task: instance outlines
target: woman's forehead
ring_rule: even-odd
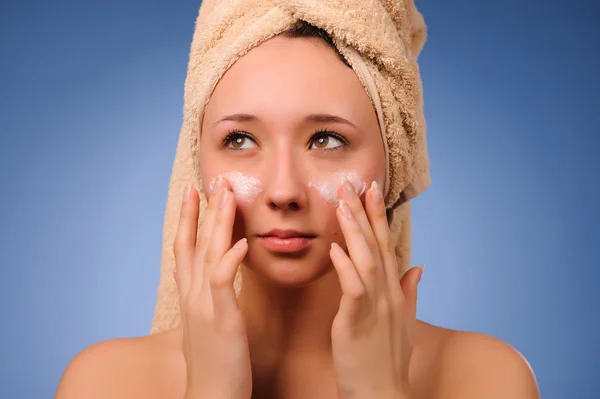
[[[251,114],[272,113],[287,115],[297,113],[302,115],[327,113],[346,117],[351,116],[362,118],[371,116],[376,119],[374,110],[365,90],[354,71],[343,63],[332,48],[322,40],[317,38],[296,38],[276,37],[249,51],[232,65],[217,84],[206,109],[207,117],[211,119],[221,117],[226,114],[245,113]]]

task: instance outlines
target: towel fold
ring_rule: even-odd
[[[430,179],[423,110],[422,88],[417,58],[426,40],[426,27],[422,16],[415,7],[413,0],[205,0],[201,4],[192,42],[184,95],[184,116],[170,181],[164,225],[161,269],[157,300],[151,333],[163,331],[176,326],[179,321],[178,293],[172,274],[175,269],[173,245],[179,219],[182,192],[187,184],[192,184],[200,192],[201,204],[200,218],[205,214],[206,200],[202,188],[199,166],[200,121],[210,95],[221,77],[237,59],[259,44],[291,28],[299,21],[305,21],[328,32],[337,49],[352,67],[363,85],[377,113],[386,152],[386,179],[384,189],[385,204],[392,219],[390,227],[396,246],[396,253],[401,274],[410,267],[410,207],[408,201],[423,192],[429,185]],[[235,284],[238,293],[242,285],[239,272]]]

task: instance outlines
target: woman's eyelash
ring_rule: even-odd
[[[253,137],[249,134],[240,130],[239,130],[233,129],[235,130],[231,130],[223,140],[222,145],[223,143],[223,147],[226,147],[231,144],[234,139],[242,137],[245,138],[255,141]]]
[[[346,144],[348,143],[347,139],[346,139],[342,136],[334,132],[327,129],[327,128],[323,128],[316,131],[314,137],[322,135],[326,135],[331,136],[341,141]]]
[[[332,148],[320,148],[320,150],[327,151],[337,151],[342,150],[349,144],[348,140],[344,137],[336,133],[331,131],[326,128],[321,129],[317,130],[310,140],[309,145],[314,143],[317,138],[324,137],[331,137],[339,141],[343,144],[341,146]]]

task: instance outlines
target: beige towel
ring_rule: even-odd
[[[377,113],[385,140],[387,164],[384,192],[386,205],[392,216],[391,230],[396,243],[396,251],[401,275],[410,267],[410,212],[408,200],[423,192],[429,185],[429,163],[426,145],[421,83],[417,59],[426,39],[426,27],[422,16],[415,7],[413,0],[204,0],[201,5],[194,32],[185,84],[184,117],[170,182],[164,225],[161,269],[157,300],[151,333],[159,332],[175,327],[179,321],[178,293],[172,274],[175,269],[173,245],[178,223],[182,194],[186,185],[191,183],[201,193],[201,219],[206,206],[198,168],[200,125],[203,111],[212,91],[223,74],[242,55],[264,41],[291,28],[300,20],[324,29],[330,34],[339,52],[346,58],[363,84]],[[237,293],[242,285],[239,272],[235,285]]]

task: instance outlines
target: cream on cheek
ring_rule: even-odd
[[[346,172],[339,172],[328,174],[327,176],[314,179],[309,182],[308,186],[314,188],[326,202],[330,203],[333,205],[337,205],[339,200],[338,193],[338,188],[344,176],[354,187],[359,197],[365,193],[368,187],[368,183],[356,172],[352,171]]]
[[[260,193],[262,192],[261,183],[257,178],[245,175],[239,172],[232,172],[220,175],[229,182],[233,193],[236,199],[240,203],[249,204],[253,202]],[[211,195],[214,191],[217,178],[213,178],[209,184],[209,192]]]
[[[314,188],[325,201],[337,207],[339,198],[337,193],[339,185],[344,177],[351,183],[359,197],[363,195],[368,188],[368,183],[355,171],[340,172],[331,173],[323,177],[315,178],[308,183],[308,188]],[[239,203],[248,205],[254,201],[259,194],[263,191],[260,180],[254,177],[245,175],[240,172],[232,172],[220,175],[229,182],[233,193]],[[216,177],[210,181],[208,190],[209,194],[213,194],[215,189]]]

